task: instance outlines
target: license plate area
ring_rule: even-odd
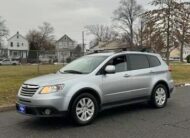
[[[18,105],[18,111],[21,113],[26,113],[26,106],[24,105]]]

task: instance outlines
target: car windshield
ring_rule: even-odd
[[[80,74],[88,74],[95,70],[107,57],[108,56],[85,56],[83,57],[78,59],[72,62],[64,67],[60,70],[61,73],[65,73]]]

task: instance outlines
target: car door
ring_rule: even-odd
[[[109,61],[107,63],[104,67],[103,70],[105,70],[105,67],[108,65],[114,65],[116,69],[116,72],[113,74],[106,74],[102,75],[102,90],[104,97],[104,103],[110,103],[123,100],[126,100],[128,94],[127,93],[130,87],[129,84],[130,86],[129,74],[127,74],[127,60],[126,55],[121,55],[113,58]]]
[[[140,98],[138,99],[144,98],[148,98],[150,96],[151,86],[152,77],[151,75],[151,71],[148,59],[146,55],[142,54],[129,54],[127,55],[128,67],[128,74],[130,74],[130,91],[129,89],[130,97],[134,99]]]

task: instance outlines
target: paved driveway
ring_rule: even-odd
[[[23,116],[13,111],[8,112],[0,113],[0,137],[11,138],[33,137],[48,138],[46,137],[70,138],[74,137],[83,138],[147,138],[190,138],[190,88],[178,88],[169,101],[167,107],[163,109],[153,109],[145,104],[141,104],[129,106],[122,107],[115,109],[108,110],[101,113],[92,125],[87,126],[83,127],[76,127],[72,125],[68,120],[60,118],[44,119],[42,120],[29,117]]]

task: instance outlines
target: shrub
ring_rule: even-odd
[[[67,63],[70,63],[71,62],[71,58],[69,56],[66,60]]]
[[[186,59],[188,64],[189,62],[190,64],[190,55],[188,55]]]

